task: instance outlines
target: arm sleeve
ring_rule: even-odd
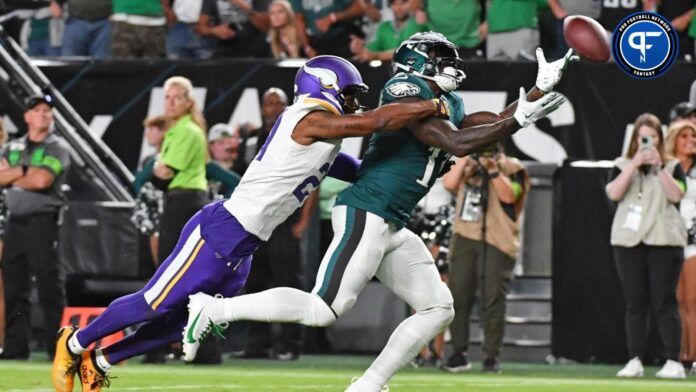
[[[354,182],[357,178],[357,174],[361,161],[347,154],[340,152],[329,169],[328,176],[347,182]]]
[[[70,157],[68,147],[62,142],[53,143],[47,146],[44,152],[44,156],[42,157],[41,162],[31,162],[31,165],[46,169],[55,177],[68,170],[70,163]]]

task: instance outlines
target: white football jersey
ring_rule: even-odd
[[[307,146],[299,144],[292,139],[291,135],[298,122],[312,111],[321,110],[336,111],[323,101],[311,98],[301,98],[282,113],[270,133],[266,142],[248,168],[232,195],[223,205],[241,223],[245,230],[266,242],[275,228],[286,220],[295,210],[301,206],[312,191],[318,187],[340,150],[341,139],[317,141]]]

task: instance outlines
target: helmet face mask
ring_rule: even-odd
[[[395,71],[401,70],[435,82],[444,92],[454,91],[466,76],[464,72],[464,62],[459,58],[456,47],[441,34],[430,32],[414,34],[399,47],[393,57],[392,65]]]
[[[339,96],[339,100],[345,113],[350,114],[362,109],[366,108],[360,104],[360,97],[365,93],[369,91],[368,86],[364,85],[350,85],[341,90]]]

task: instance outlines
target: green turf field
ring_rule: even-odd
[[[359,375],[370,362],[372,357],[344,356],[303,356],[299,361],[291,363],[273,361],[229,360],[220,366],[197,366],[171,362],[166,365],[141,365],[137,359],[112,370],[112,382],[110,390],[119,391],[343,391],[353,376]],[[662,381],[652,377],[658,368],[646,368],[646,378],[637,380],[618,380],[614,376],[618,366],[582,365],[565,365],[557,366],[503,363],[503,374],[495,375],[482,375],[475,364],[473,371],[465,374],[450,374],[434,369],[402,369],[390,383],[391,392],[437,392],[441,391],[524,392],[568,391],[573,392],[613,392],[636,391],[655,392],[696,391],[696,376],[684,381]],[[49,376],[50,363],[37,359],[28,362],[0,361],[0,391],[52,391]]]

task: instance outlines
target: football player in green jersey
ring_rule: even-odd
[[[575,59],[571,52],[556,62],[546,63],[540,51],[537,84],[527,95],[521,87],[519,100],[500,113],[481,112],[465,115],[462,100],[453,92],[465,77],[454,45],[440,34],[429,32],[414,34],[397,49],[392,64],[398,73],[388,81],[381,93],[381,103],[418,101],[439,98],[449,104],[449,119],[430,119],[418,122],[398,131],[374,134],[354,183],[340,194],[332,213],[332,223],[335,235],[319,269],[315,287],[311,293],[289,288],[276,288],[258,293],[223,299],[210,298],[189,309],[206,323],[216,324],[227,321],[248,320],[272,322],[294,322],[312,326],[328,326],[352,307],[363,288],[374,276],[416,311],[396,328],[384,349],[366,372],[348,387],[349,392],[381,392],[387,381],[416,355],[419,349],[450,323],[454,314],[452,297],[448,287],[440,279],[431,254],[418,236],[403,227],[412,210],[441,174],[452,156],[464,156],[503,138],[556,110],[564,101],[563,97],[550,91],[558,82],[567,63]]]

